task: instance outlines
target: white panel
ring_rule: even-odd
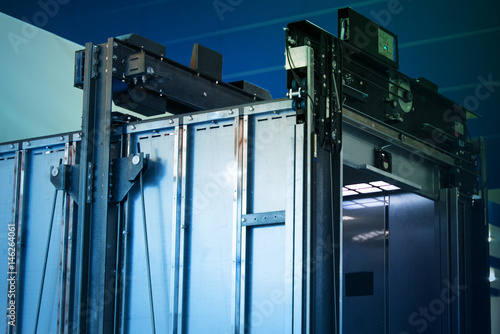
[[[17,140],[79,130],[81,126],[82,102],[82,90],[73,87],[74,52],[84,47],[7,15],[0,13],[0,29],[2,33],[0,40],[0,50],[2,50],[2,60],[0,64],[0,72],[4,78],[1,83],[0,96],[1,101],[0,110],[2,117],[0,124],[0,142]]]

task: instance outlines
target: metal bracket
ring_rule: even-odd
[[[247,214],[242,216],[242,226],[259,226],[275,224],[285,224],[285,210],[280,211],[274,211],[270,212],[258,213]]]
[[[125,197],[135,183],[137,177],[141,172],[143,173],[147,170],[149,154],[139,153],[139,154],[127,157],[116,159],[111,162],[111,170],[110,174],[111,182],[109,183],[110,189],[110,202],[121,202]]]
[[[78,205],[79,203],[79,170],[80,165],[66,165],[62,164],[58,166],[50,166],[50,180],[51,182],[57,190],[62,190],[68,193]]]

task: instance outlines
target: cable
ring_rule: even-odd
[[[150,303],[151,320],[152,330],[153,334],[156,334],[155,324],[154,309],[152,289],[151,278],[150,262],[149,257],[149,252],[147,232],[146,216],[145,203],[144,195],[143,178],[143,174],[141,171],[139,176],[142,208],[143,226],[144,234],[145,250],[148,279],[148,283]]]
[[[51,237],[55,212],[57,197],[58,190],[55,189],[52,209],[48,235],[46,245],[42,277],[40,287],[38,300],[35,320],[34,333],[35,334],[37,333],[38,324],[41,304],[43,292],[44,283],[46,274],[46,270],[48,259],[48,253],[49,253]]]

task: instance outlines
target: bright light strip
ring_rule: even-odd
[[[397,190],[401,189],[399,187],[392,185],[388,185],[386,186],[381,186],[380,188],[383,190],[390,191]]]
[[[343,192],[343,196],[347,196],[358,195],[359,193],[355,191],[351,190],[344,190]]]
[[[384,191],[390,191],[399,190],[400,188],[394,185],[392,185],[384,181],[375,181],[368,183],[361,183],[349,185],[345,185],[342,189],[343,189],[343,196],[351,196],[361,194],[366,194],[379,192]]]
[[[358,192],[364,194],[370,193],[381,192],[382,190],[382,189],[374,187],[370,187],[372,188],[365,188],[357,189]]]
[[[369,188],[372,186],[366,183],[358,183],[360,184],[346,185],[345,187],[352,190],[355,190],[363,188]]]
[[[390,184],[386,182],[382,181],[377,181],[373,182],[370,182],[370,185],[377,187],[390,186]]]

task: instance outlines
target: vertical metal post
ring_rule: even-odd
[[[312,167],[314,143],[314,128],[313,115],[314,105],[311,98],[307,98],[306,132],[305,139],[306,148],[305,163],[306,187],[305,197],[306,209],[305,207],[306,225],[306,267],[305,265],[306,277],[305,324],[305,332],[310,334],[311,328],[311,314],[312,310],[311,305],[312,288],[311,286],[313,265],[312,242],[313,237],[312,232]],[[306,60],[307,68],[307,93],[309,97],[314,97],[314,50],[311,48],[307,48]]]
[[[112,96],[113,47],[114,43],[112,37],[106,44],[96,45],[88,42],[85,51],[84,94],[83,123],[82,128],[83,135],[81,150],[79,192],[80,204],[78,210],[77,273],[75,277],[75,298],[72,321],[76,321],[79,331],[90,333],[112,333],[114,329],[114,285],[116,281],[116,248],[108,247],[116,244],[117,206],[109,203],[109,178],[111,158],[110,135]]]
[[[307,259],[305,253],[304,236],[308,233],[304,229],[305,223],[304,219],[305,215],[304,198],[304,169],[305,155],[304,151],[305,143],[304,139],[305,133],[305,124],[297,124],[295,127],[295,145],[294,188],[294,200],[295,198],[293,217],[294,215],[294,261],[293,284],[293,333],[299,333],[304,332],[303,313],[304,304],[305,281],[307,272],[304,270]]]
[[[179,217],[178,222],[176,222],[179,235],[178,262],[178,281],[177,304],[177,326],[173,328],[175,333],[183,333],[183,314],[184,280],[185,249],[186,210],[186,183],[188,172],[187,160],[188,140],[188,126],[183,124],[182,128],[181,141],[180,172],[182,176],[181,183],[180,196]]]
[[[235,333],[245,333],[246,321],[245,311],[246,289],[246,241],[247,227],[242,226],[242,216],[247,213],[247,185],[248,141],[248,115],[241,118],[236,118],[237,124],[235,131],[236,139],[235,143],[237,146],[237,175],[236,192],[235,215],[234,223],[236,228],[235,241],[235,260],[237,261],[235,269],[236,282],[235,295],[235,311],[236,315],[235,324],[240,327],[237,327]]]
[[[70,310],[73,304],[73,298],[71,288],[71,283],[74,278],[74,249],[75,239],[73,236],[76,226],[77,205],[74,199],[68,196],[68,207],[67,232],[66,236],[67,242],[67,256],[64,265],[66,269],[66,274],[62,276],[62,281],[65,286],[65,292],[63,296],[64,300],[63,304],[64,308],[64,323],[61,324],[62,333],[71,333],[72,325],[71,321],[69,319]],[[69,156],[68,161],[69,165],[75,165],[77,162],[77,143],[70,141],[69,150]]]
[[[173,194],[172,217],[172,230],[171,261],[172,265],[171,272],[170,300],[169,299],[170,310],[171,334],[176,333],[177,327],[178,304],[179,288],[179,232],[181,212],[181,197],[184,195],[181,191],[181,185],[184,173],[181,163],[182,161],[182,145],[183,132],[181,127],[175,126],[174,149],[173,157],[174,161],[173,166]]]
[[[71,198],[68,193],[62,193],[63,198],[62,203],[63,205],[61,219],[61,236],[60,267],[59,299],[58,311],[57,330],[58,333],[64,333],[65,311],[66,282],[67,268],[68,244],[68,209]],[[64,160],[62,164],[67,165],[70,158],[70,144],[69,142],[65,144]]]
[[[463,285],[463,257],[462,253],[463,249],[463,227],[460,221],[460,208],[458,199],[459,195],[459,192],[457,188],[452,188],[448,190],[448,209],[450,248],[449,258],[450,276],[444,281],[445,287],[448,291],[448,292],[453,294],[452,287],[454,285]],[[463,307],[464,303],[464,297],[462,293],[458,292],[456,299],[450,306],[450,333],[457,334],[464,333],[463,319],[465,319]]]

